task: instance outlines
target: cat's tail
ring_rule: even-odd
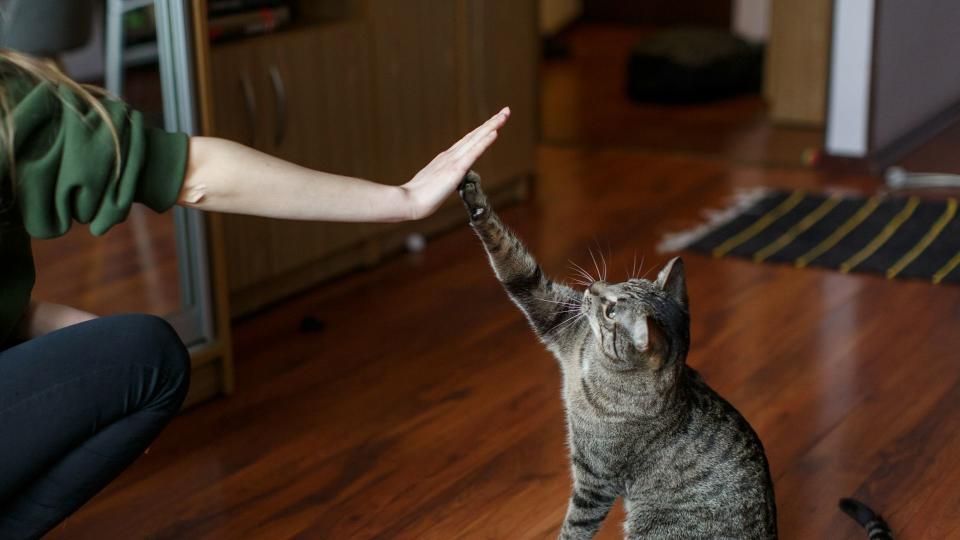
[[[861,502],[851,498],[844,498],[839,501],[839,508],[851,517],[867,530],[868,540],[893,540],[893,535],[891,530],[883,518],[873,510]]]

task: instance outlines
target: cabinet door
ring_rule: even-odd
[[[456,3],[448,0],[370,0],[369,7],[375,63],[374,70],[377,133],[381,162],[380,179],[394,184],[406,181],[438,153],[451,145],[460,135],[458,100],[459,84],[456,60],[458,44]]]
[[[269,87],[269,114],[274,117],[273,130],[269,135],[269,152],[282,158],[315,170],[364,178],[374,178],[376,161],[373,136],[372,93],[369,65],[369,32],[364,22],[345,22],[311,27],[284,33],[272,41],[270,54],[264,65],[264,81]],[[367,224],[342,224],[273,220],[270,225],[272,271],[278,275],[316,262],[323,257],[363,241],[374,233],[377,227]]]
[[[461,21],[466,36],[463,54],[468,101],[466,121],[460,130],[466,130],[485,120],[505,105],[511,106],[512,116],[495,143],[476,164],[475,168],[491,187],[534,171],[535,144],[538,137],[539,102],[537,85],[538,47],[537,17],[536,4],[531,0],[461,0],[460,4],[464,14]]]
[[[251,39],[211,47],[210,57],[212,86],[214,135],[264,150],[267,142],[263,135],[271,130],[272,119],[263,113],[264,99],[266,88],[261,74],[267,39]],[[225,214],[223,220],[228,280],[231,290],[238,290],[253,285],[271,273],[269,219]]]

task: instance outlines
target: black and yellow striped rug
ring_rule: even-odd
[[[822,194],[799,191],[766,191],[741,203],[734,210],[723,213],[711,223],[695,230],[668,238],[662,246],[667,250],[689,249],[721,257],[731,256],[751,259],[757,262],[775,262],[791,264],[798,267],[819,266],[846,272],[866,272],[884,275],[888,278],[916,278],[938,283],[960,283],[960,220],[955,199],[923,200],[916,197],[888,198]]]

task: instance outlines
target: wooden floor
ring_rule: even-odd
[[[759,96],[747,95],[717,103],[683,106],[633,103],[625,97],[627,74],[626,67],[631,49],[654,30],[631,25],[583,24],[564,34],[561,41],[569,47],[570,58],[549,61],[542,72],[542,137],[547,144],[654,151],[706,156],[721,155],[731,162],[799,167],[805,163],[805,151],[814,150],[823,144],[822,130],[793,126],[786,128],[774,125],[768,120],[765,103]]]
[[[32,246],[37,272],[37,279],[34,296],[45,301],[70,305],[101,316],[119,313],[138,312],[166,315],[181,307],[180,289],[173,213],[157,214],[143,206],[134,205],[125,221],[113,227],[107,235],[93,237],[86,226],[76,225],[64,236],[51,240],[34,240]]]
[[[193,409],[177,418],[143,458],[50,538],[260,539],[317,538],[539,539],[556,537],[570,489],[558,369],[495,281],[477,240],[465,226],[431,242],[422,254],[406,255],[303,295],[236,325],[237,394]],[[692,351],[688,361],[750,420],[765,444],[775,481],[782,539],[865,538],[865,534],[835,508],[839,496],[855,495],[882,511],[902,539],[960,537],[960,405],[960,288],[706,257],[687,254],[688,279],[692,308]],[[662,233],[694,224],[703,208],[721,206],[738,187],[774,186],[871,191],[879,186],[875,179],[831,175],[797,168],[749,164],[726,151],[567,142],[542,145],[538,153],[539,177],[533,200],[500,212],[554,276],[569,276],[568,260],[589,264],[588,246],[608,252],[612,269],[628,266],[636,253],[653,269],[667,258],[653,250]],[[302,334],[297,327],[305,314],[324,320],[325,330]],[[600,538],[619,537],[619,509],[608,519]]]

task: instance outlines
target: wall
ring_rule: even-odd
[[[734,0],[732,8],[732,30],[745,39],[755,42],[766,42],[769,33],[770,23],[770,0]]]
[[[957,60],[960,56],[960,12],[956,0],[911,0],[907,2],[895,0],[884,0],[878,4],[876,15],[876,40],[873,102],[876,113],[871,130],[873,146],[878,149],[885,148],[913,130],[930,121],[960,101],[960,71]]]
[[[845,157],[865,157],[868,151],[870,120],[870,98],[873,54],[874,0],[834,0],[832,35],[832,51],[830,66],[826,136],[826,152],[831,155]]]
[[[826,150],[829,155],[887,161],[919,144],[956,119],[960,103],[960,73],[956,60],[960,55],[960,43],[956,29],[960,27],[960,11],[953,0],[834,0],[833,42],[831,58]]]

